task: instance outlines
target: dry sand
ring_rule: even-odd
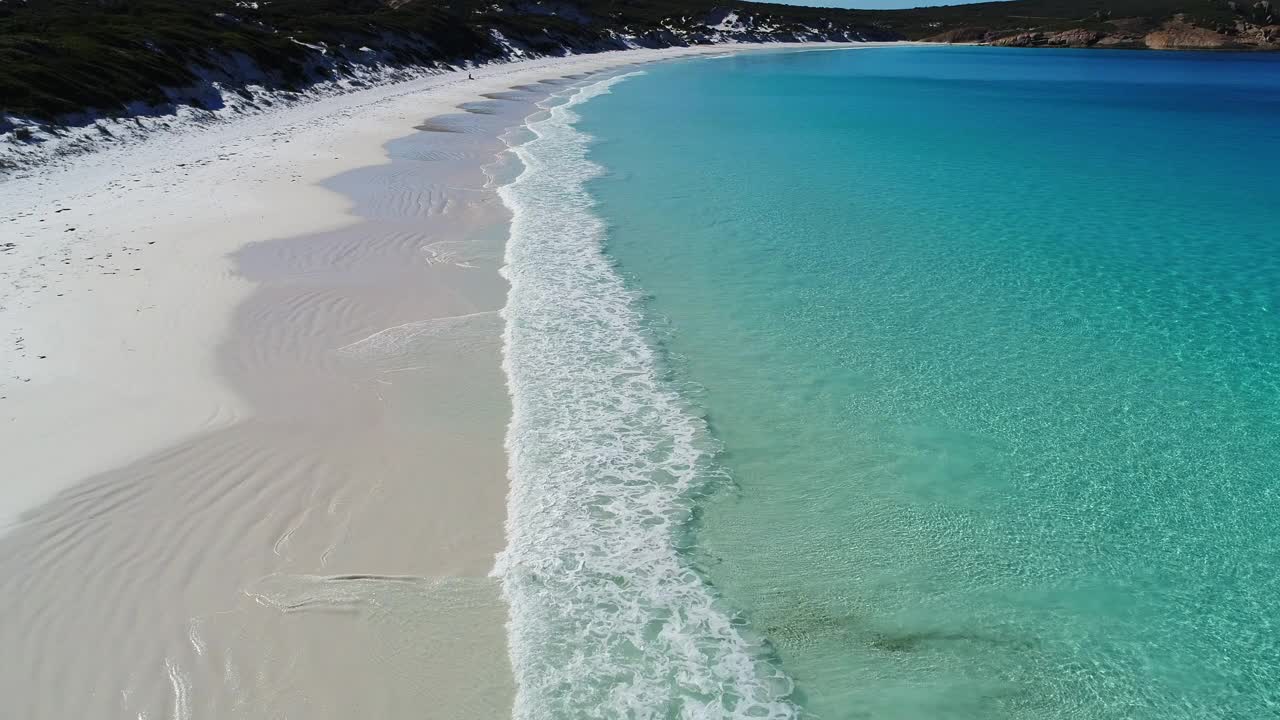
[[[500,319],[506,288],[498,273],[508,217],[481,169],[503,148],[496,136],[530,111],[530,103],[583,74],[629,63],[725,48],[615,53],[525,62],[448,75],[370,90],[81,158],[73,167],[0,182],[0,262],[0,523],[8,524],[0,538],[0,690],[15,718],[496,718],[509,716],[512,684],[504,647],[505,610],[488,572],[502,543],[506,466],[501,444],[510,408],[499,363]]]

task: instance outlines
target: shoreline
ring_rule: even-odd
[[[203,129],[189,138],[163,134],[141,144],[83,156],[74,164],[0,182],[0,222],[8,239],[0,255],[0,393],[8,442],[21,452],[9,458],[8,468],[20,474],[38,471],[46,477],[41,484],[65,488],[95,469],[117,465],[200,429],[230,425],[250,412],[244,398],[229,390],[210,361],[226,330],[226,317],[254,288],[224,259],[239,248],[261,241],[337,229],[355,222],[350,199],[322,184],[346,171],[386,164],[385,143],[411,135],[427,118],[457,112],[459,103],[484,100],[481,94],[586,68],[687,55],[688,51],[642,50],[493,66],[468,83],[464,71],[357,92]],[[191,398],[186,402],[102,392],[113,383],[131,386],[169,379],[172,391]],[[54,433],[67,442],[66,416],[95,418],[74,437],[76,456],[49,454],[39,439]],[[14,494],[13,487],[0,510],[0,528],[53,494],[47,490]],[[137,403],[139,415],[162,416],[162,422],[135,417],[100,419]],[[138,316],[157,310],[166,316],[151,323]],[[67,381],[80,393],[104,395],[94,399],[74,396]],[[32,417],[44,405],[59,409]],[[349,121],[359,113],[359,129]]]
[[[505,609],[489,571],[504,542],[507,484],[503,437],[511,410],[498,354],[506,282],[498,275],[509,219],[481,170],[501,149],[497,134],[524,121],[512,113],[589,73],[639,62],[749,50],[836,49],[810,43],[631,51],[529,61],[465,71],[330,98],[213,127],[187,138],[171,136],[78,159],[69,167],[4,181],[0,215],[15,244],[0,254],[1,393],[10,484],[0,515],[0,590],[14,610],[3,640],[15,651],[2,683],[29,717],[218,714],[245,707],[316,717],[407,713],[429,702],[444,716],[506,716],[513,690],[505,651]]]
[[[606,170],[588,157],[592,137],[576,128],[577,108],[642,72],[619,72],[584,85],[529,121],[527,140],[512,147],[526,170],[498,192],[513,214],[504,271],[511,284],[504,318],[503,365],[511,391],[513,413],[506,439],[511,487],[508,500],[507,543],[494,570],[509,608],[509,652],[518,676],[514,717],[575,717],[588,707],[598,717],[625,717],[639,709],[657,716],[691,712],[709,717],[797,718],[799,711],[788,696],[795,683],[767,658],[769,652],[757,637],[741,630],[719,596],[690,563],[678,536],[693,511],[692,496],[715,485],[714,440],[705,422],[667,380],[636,294],[603,250],[608,222],[598,215],[587,184]]]

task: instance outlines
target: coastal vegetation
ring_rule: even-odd
[[[0,114],[48,119],[88,109],[109,114],[139,111],[134,105],[160,106],[169,102],[199,104],[205,82],[293,89],[370,67],[436,67],[522,55],[556,55],[612,49],[710,43],[723,39],[896,39],[895,31],[875,28],[854,12],[756,5],[749,25],[712,28],[704,20],[716,14],[711,3],[653,0],[606,2],[599,0],[569,1],[367,0],[0,0]]]
[[[894,11],[894,29],[911,38],[942,42],[975,42],[1007,46],[1120,47],[1162,49],[1247,49],[1280,50],[1280,10],[1269,0],[1018,0],[955,6]]]
[[[72,125],[99,116],[162,114],[178,105],[209,108],[219,106],[222,91],[241,92],[250,85],[289,92],[337,78],[358,78],[372,69],[441,68],[505,58],[734,41],[857,40],[919,40],[1020,45],[1177,48],[1280,48],[1280,21],[1268,0],[1025,0],[894,11],[845,10],[756,3],[717,4],[714,0],[219,0],[0,0],[0,132],[16,138],[15,118]]]

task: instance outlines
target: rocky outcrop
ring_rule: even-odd
[[[1207,28],[1191,25],[1181,20],[1176,20],[1165,24],[1160,30],[1147,34],[1143,40],[1146,47],[1153,49],[1221,49],[1235,46],[1236,44],[1231,37]]]
[[[1004,47],[1031,47],[1042,44],[1044,40],[1044,34],[1037,32],[1031,32],[1029,33],[1020,33],[994,39],[990,41],[989,45]]]
[[[1053,45],[1073,47],[1086,47],[1094,44],[1101,39],[1102,33],[1084,29],[1076,28],[1048,36],[1045,41],[1048,45]]]
[[[949,43],[978,43],[986,41],[989,34],[987,28],[975,27],[965,27],[945,31],[936,35],[925,38],[924,42]]]
[[[1095,43],[1092,47],[1107,48],[1140,48],[1145,47],[1143,43],[1143,35],[1138,35],[1123,33],[1105,35]]]
[[[1238,23],[1235,29],[1238,42],[1254,45],[1266,49],[1280,49],[1280,24],[1259,26],[1246,23]]]
[[[1028,27],[1013,31],[994,31],[979,27],[954,28],[926,38],[926,42],[982,44],[1003,47],[1093,47],[1171,49],[1245,49],[1280,50],[1280,24],[1260,26],[1243,21],[1216,29],[1199,26],[1180,16],[1160,25],[1146,18],[1129,18],[1110,21],[1106,30],[1075,28],[1051,32]]]
[[[1003,47],[1041,47],[1046,46],[1069,47],[1087,47],[1095,45],[1106,38],[1104,34],[1096,31],[1081,29],[1073,29],[1065,31],[1052,33],[1036,31],[1026,31],[1000,36],[990,33],[983,39],[984,44]]]
[[[1072,4],[1069,0],[1008,0],[998,5],[1004,15],[996,14],[996,4],[986,3],[903,11],[922,14],[937,13],[940,19],[926,23],[928,31],[904,34],[930,42],[982,44],[1005,47],[1102,47],[1107,48],[1280,50],[1280,0],[1180,0],[1177,6],[1171,2],[1126,4],[1126,14],[1115,16],[1112,8],[1098,8],[1095,3]]]

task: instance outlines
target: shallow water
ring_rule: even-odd
[[[504,272],[512,285],[504,311],[504,365],[514,405],[507,441],[512,486],[507,518],[507,545],[495,567],[509,604],[511,658],[517,681],[515,718],[783,718],[795,716],[779,673],[760,658],[760,648],[737,627],[706,584],[689,569],[674,540],[689,518],[692,497],[715,472],[709,465],[712,444],[703,424],[662,376],[636,300],[600,250],[605,225],[593,213],[584,183],[600,170],[585,158],[587,137],[573,128],[577,108],[629,76],[621,76],[565,91],[510,141],[525,171],[498,191],[513,214]]]
[[[1280,714],[1280,559],[1277,473],[1280,469],[1280,187],[1280,58],[1256,55],[908,48],[745,56],[653,66],[578,109],[578,129],[595,137],[589,157],[608,171],[589,184],[607,251],[641,312],[657,376],[690,418],[704,412],[711,432],[702,447],[724,446],[681,491],[692,521],[665,533],[721,613],[742,612],[741,646],[756,656],[755,677],[779,667],[797,688],[775,706],[831,718],[1256,718]],[[690,717],[688,706],[670,705],[652,716]],[[652,437],[618,451],[667,446]]]

